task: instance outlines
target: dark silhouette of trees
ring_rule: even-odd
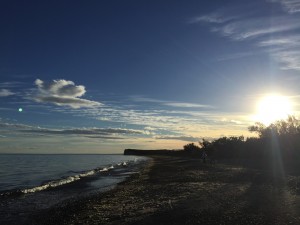
[[[200,147],[195,145],[194,143],[191,143],[184,146],[184,151],[189,152],[196,152],[201,150],[201,148]]]
[[[240,159],[251,160],[254,162],[260,162],[264,165],[273,165],[279,162],[286,166],[295,165],[299,162],[300,158],[300,120],[294,116],[290,116],[285,120],[279,120],[267,126],[258,122],[248,128],[249,131],[257,134],[257,137],[250,137],[246,139],[242,136],[221,137],[221,138],[210,141],[203,139],[199,142],[199,147],[192,143],[184,146],[184,150],[187,152],[198,152],[200,157],[202,152],[205,151],[210,159]]]
[[[273,123],[268,126],[266,126],[261,123],[257,122],[254,126],[251,126],[247,129],[251,132],[253,132],[257,133],[260,138],[267,138],[272,136],[273,135],[281,136],[282,135],[291,135],[300,134],[300,120],[299,120],[294,116],[287,116],[289,117],[285,120],[279,120]]]
[[[206,150],[204,151],[207,152],[209,158],[228,158],[235,157],[238,153],[238,151],[241,147],[244,141],[244,137],[242,136],[236,137],[233,136],[229,137],[222,137],[218,139],[211,141],[210,141],[203,139],[199,143],[201,147],[202,150]]]
[[[248,127],[248,130],[251,132],[255,132],[253,133],[259,134],[257,135],[261,138],[268,136],[268,130],[267,132],[266,127],[263,123],[257,122],[256,121],[255,125]]]
[[[212,143],[209,141],[203,138],[202,141],[199,141],[199,144],[201,148],[206,148],[206,149],[210,148]]]

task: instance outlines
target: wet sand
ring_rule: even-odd
[[[128,224],[140,225],[145,224],[219,224],[300,224],[300,177],[288,175],[283,179],[276,178],[268,171],[227,164],[204,164],[198,159],[159,156],[152,158],[147,166],[114,189],[85,199],[70,201],[46,211],[39,212],[31,218],[28,224],[109,224],[113,225]]]

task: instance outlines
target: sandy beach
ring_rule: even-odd
[[[132,176],[112,190],[88,198],[70,201],[46,211],[39,212],[31,218],[28,224],[144,224],[261,224],[300,224],[300,207],[299,188],[300,180],[299,176],[288,175],[283,179],[273,179],[271,173],[265,170],[247,168],[242,166],[218,163],[214,164],[204,164],[198,159],[174,157],[154,156],[150,161],[139,173]]]

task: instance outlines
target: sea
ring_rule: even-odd
[[[0,224],[25,224],[28,218],[35,213],[48,209],[64,202],[92,195],[112,189],[119,183],[123,181],[131,175],[138,172],[148,161],[148,157],[117,155],[52,155],[15,154],[2,154],[0,157]]]

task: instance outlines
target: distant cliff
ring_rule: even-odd
[[[124,155],[139,155],[143,156],[148,155],[183,155],[186,153],[182,150],[169,150],[165,149],[155,150],[148,150],[130,149],[125,149],[124,151]]]

